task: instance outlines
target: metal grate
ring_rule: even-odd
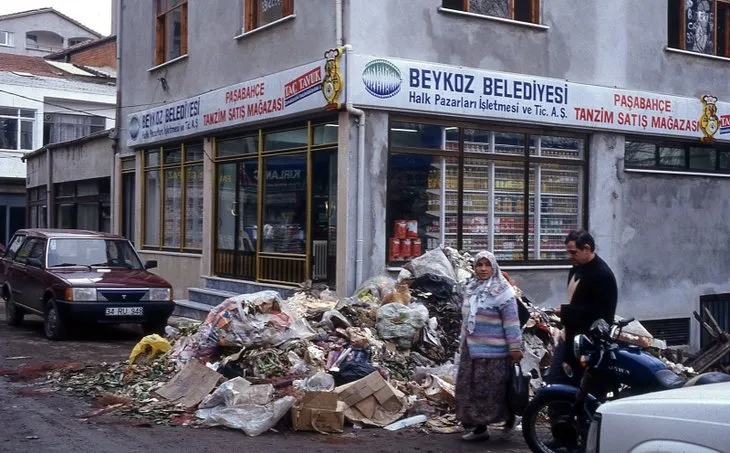
[[[328,240],[313,240],[313,265],[312,280],[327,280],[328,250]]]
[[[690,323],[691,319],[689,318],[675,318],[651,320],[642,320],[641,323],[655,338],[666,341],[668,346],[676,346],[689,344],[690,338]]]

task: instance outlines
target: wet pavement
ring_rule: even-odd
[[[0,301],[0,434],[0,452],[32,451],[36,453],[66,451],[82,453],[189,452],[227,452],[245,450],[260,451],[355,452],[528,452],[519,432],[515,432],[510,441],[492,440],[475,444],[462,442],[457,435],[429,434],[414,430],[391,432],[376,428],[354,430],[348,426],[344,434],[324,435],[289,431],[271,432],[252,438],[239,431],[219,428],[196,429],[192,427],[155,425],[142,420],[105,415],[89,416],[98,405],[90,400],[72,395],[45,380],[48,373],[58,369],[80,367],[87,364],[125,360],[142,333],[137,326],[102,326],[85,329],[72,335],[68,341],[53,342],[44,338],[42,319],[29,315],[20,327],[6,325],[4,303]]]

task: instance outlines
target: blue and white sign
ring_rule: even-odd
[[[730,111],[730,104],[719,101],[709,93],[697,98],[670,96],[656,93],[633,91],[575,83],[561,80],[393,58],[387,58],[349,53],[347,57],[347,102],[359,107],[463,116],[468,117],[636,133],[688,137],[707,141],[718,140],[729,141],[730,136],[717,133]]]

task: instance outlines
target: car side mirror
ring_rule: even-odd
[[[26,263],[30,266],[41,268],[43,267],[43,265],[40,259],[36,258],[27,258],[27,259]]]
[[[157,268],[158,264],[157,260],[150,260],[145,262],[144,268],[147,270],[155,268]]]

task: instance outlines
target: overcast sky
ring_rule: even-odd
[[[109,35],[111,27],[111,0],[23,0],[19,1],[5,0],[0,0],[0,15],[17,12],[47,7],[51,7],[83,24],[88,27],[104,35]]]

